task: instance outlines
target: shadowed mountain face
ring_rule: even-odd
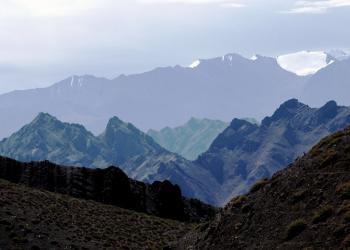
[[[250,193],[236,198],[230,201],[219,215],[211,222],[190,233],[173,248],[178,249],[291,249],[349,249],[350,243],[350,127],[325,138],[306,155],[296,160],[291,166],[273,175],[271,179],[258,182],[251,189]]]
[[[127,176],[123,171],[115,167],[111,167],[104,169],[91,169],[75,167],[76,168],[59,166],[46,161],[42,162],[23,163],[7,158],[0,157],[0,178],[13,182],[53,192],[70,195],[77,198],[92,200],[99,202],[150,214],[162,217],[185,221],[197,221],[209,218],[216,212],[213,208],[198,201],[183,198],[180,187],[172,184],[168,181],[160,182],[155,182],[152,184],[147,184],[130,179]]]
[[[213,141],[228,125],[227,123],[217,120],[201,119],[191,118],[187,123],[182,126],[174,128],[167,127],[159,131],[153,130],[148,130],[148,135],[152,137],[157,143],[166,149],[170,151],[178,154],[189,160],[195,160],[200,154],[205,152]]]
[[[246,192],[253,183],[262,178],[269,177],[274,173],[290,163],[296,158],[308,150],[319,140],[328,134],[343,128],[350,124],[350,108],[337,106],[335,102],[331,101],[319,109],[311,108],[306,105],[299,102],[295,99],[291,99],[280,106],[271,117],[266,117],[260,126],[252,124],[243,120],[235,119],[231,123],[229,127],[215,139],[208,151],[200,156],[196,162],[200,166],[208,170],[220,185],[223,192],[217,196],[218,204],[225,204],[232,196]]]

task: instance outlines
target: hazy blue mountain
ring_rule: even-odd
[[[305,102],[315,106],[320,106],[328,100],[334,99],[338,101],[343,104],[349,104],[350,96],[350,58],[348,58],[340,61],[336,61],[325,68],[320,70],[317,74],[313,75],[309,80],[302,93],[303,93],[301,100],[305,101]]]
[[[64,121],[82,124],[95,134],[101,134],[110,117],[117,116],[132,123],[142,130],[154,129],[158,130],[167,126],[174,127],[191,117],[203,117],[227,121],[235,117],[254,117],[260,120],[272,112],[282,102],[291,98],[297,98],[313,106],[319,106],[332,98],[342,105],[350,105],[349,92],[349,73],[348,69],[349,59],[346,54],[338,51],[328,52],[327,61],[329,65],[311,76],[298,76],[281,68],[275,58],[258,56],[248,59],[236,54],[230,54],[220,57],[209,59],[200,59],[191,67],[183,67],[179,66],[158,68],[141,74],[123,75],[111,80],[87,75],[70,77],[47,88],[17,91],[0,95],[0,115],[2,119],[0,126],[0,138],[8,136],[32,120],[40,112],[47,112]]]
[[[118,166],[126,172],[129,177],[148,182],[169,180],[180,186],[185,196],[190,197],[195,197],[212,204],[216,203],[211,194],[212,191],[217,191],[218,187],[215,180],[207,170],[200,168],[193,163],[177,155],[166,150],[160,146],[149,136],[145,134],[129,123],[125,123],[116,117],[110,119],[104,132],[100,136],[95,136],[81,125],[65,123],[46,113],[40,113],[33,121],[9,137],[0,141],[0,155],[23,161],[36,161],[49,160],[56,163],[71,166],[81,166],[93,168],[97,167],[104,168],[112,165]]]
[[[83,126],[76,124],[63,123],[54,117],[46,113],[40,113],[30,124],[26,125],[8,138],[4,139],[0,142],[0,154],[23,161],[42,160],[49,160],[66,165],[85,166],[99,166],[108,164],[103,159],[103,143],[96,138],[92,133],[86,130]]]
[[[196,162],[196,164],[209,171],[219,184],[221,191],[215,195],[218,204],[224,204],[233,196],[247,191],[251,184],[264,177],[269,177],[277,171],[286,166],[299,156],[310,149],[316,142],[326,135],[343,128],[350,124],[350,108],[339,106],[333,101],[329,102],[321,108],[312,108],[293,99],[282,104],[274,113],[271,117],[266,117],[259,126],[240,119],[234,119],[228,128],[221,133],[214,141],[207,152],[201,155]]]
[[[153,130],[148,130],[148,135],[152,137],[157,143],[166,149],[170,151],[178,154],[189,160],[195,160],[199,155],[207,150],[213,141],[229,124],[225,122],[217,120],[191,118],[187,123],[182,126],[177,127],[173,128],[167,127],[159,131]]]
[[[106,148],[105,153],[105,158],[108,159],[108,162],[115,163],[121,165],[129,159],[135,156],[157,154],[165,152],[165,150],[158,145],[152,138],[139,130],[134,126],[130,123],[126,123],[122,121],[116,117],[112,117],[114,118],[110,119],[104,132],[98,137],[104,144]]]
[[[131,122],[143,130],[163,128],[167,126],[173,127],[192,117],[204,117],[212,119],[230,120],[234,117],[255,117],[260,119],[270,112],[284,100],[300,95],[300,91],[306,79],[282,69],[274,58],[258,56],[255,60],[248,59],[236,54],[229,54],[222,57],[204,60],[200,60],[200,64],[194,68],[180,66],[159,68],[144,73],[125,76],[125,74],[111,80],[89,76],[73,76],[46,88],[17,91],[6,94],[0,95],[0,115],[2,119],[0,126],[0,138],[8,136],[32,120],[40,112],[47,112],[64,121],[82,124],[96,135],[102,133],[109,118],[115,116]]]

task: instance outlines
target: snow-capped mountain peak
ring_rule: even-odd
[[[334,62],[325,51],[300,51],[299,52],[282,55],[277,57],[277,61],[280,66],[281,67],[286,70],[294,73],[300,76],[304,76],[313,74],[325,67]]]

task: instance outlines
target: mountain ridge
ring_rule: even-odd
[[[319,140],[324,136],[343,128],[350,124],[350,107],[339,106],[333,101],[328,102],[320,108],[313,108],[301,103],[296,99],[292,99],[282,104],[270,117],[264,118],[260,126],[251,124],[243,120],[235,119],[231,122],[230,126],[219,135],[211,145],[208,151],[199,156],[195,163],[202,168],[207,169],[220,185],[220,190],[224,190],[217,197],[219,204],[224,204],[232,197],[246,192],[254,182],[265,177],[269,177],[274,173],[290,163],[305,152]]]
[[[178,185],[174,185],[168,181],[158,181],[148,184],[131,179],[119,168],[113,166],[103,169],[92,169],[81,167],[70,167],[57,165],[48,161],[24,163],[13,160],[9,158],[0,157],[0,178],[7,180],[16,184],[22,184],[34,188],[46,190],[52,192],[69,195],[79,199],[92,200],[102,203],[161,217],[184,221],[194,221],[206,220],[216,212],[214,208],[197,200],[184,198]]]
[[[98,167],[103,168],[113,165],[119,166],[129,177],[150,183],[168,180],[181,186],[183,193],[186,197],[199,198],[204,201],[211,204],[215,203],[211,196],[211,192],[215,192],[218,187],[214,180],[206,170],[199,168],[189,161],[179,156],[164,149],[160,146],[149,136],[139,130],[130,123],[126,123],[115,117],[111,118],[106,127],[105,132],[98,136],[94,136],[92,133],[87,131],[83,126],[62,122],[55,118],[45,113],[40,113],[31,123],[26,125],[21,129],[10,137],[5,139],[0,142],[0,155],[6,156],[21,161],[38,161],[49,160],[62,165],[94,168]],[[211,183],[210,187],[205,185],[205,183]]]
[[[292,99],[283,103],[271,116],[264,118],[260,126],[240,119],[233,119],[229,126],[215,139],[207,151],[202,154],[194,161],[189,161],[160,147],[151,137],[136,129],[133,125],[123,122],[117,118],[112,118],[106,130],[111,130],[106,139],[102,136],[94,137],[84,129],[82,133],[70,133],[60,138],[65,138],[63,143],[52,135],[55,128],[38,125],[35,129],[23,133],[21,130],[8,139],[0,143],[0,154],[20,160],[50,160],[60,164],[93,167],[106,167],[110,165],[118,165],[132,178],[150,183],[157,181],[168,180],[180,186],[186,197],[197,198],[207,203],[220,206],[226,203],[231,197],[247,191],[251,185],[259,179],[270,176],[306,151],[323,136],[343,128],[350,123],[350,108],[337,105],[334,101],[328,102],[320,108],[312,108],[300,102],[296,99]],[[69,128],[59,130],[58,134],[73,130],[66,124]],[[38,150],[38,141],[43,151]],[[40,137],[32,137],[40,133]],[[22,156],[31,156],[26,159]]]

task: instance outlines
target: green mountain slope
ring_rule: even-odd
[[[178,154],[184,157],[189,160],[194,160],[202,153],[206,151],[214,140],[229,124],[219,120],[201,119],[191,118],[187,123],[181,126],[174,128],[167,127],[159,131],[153,130],[148,130],[148,135],[152,137],[157,143],[166,149],[170,151]]]

